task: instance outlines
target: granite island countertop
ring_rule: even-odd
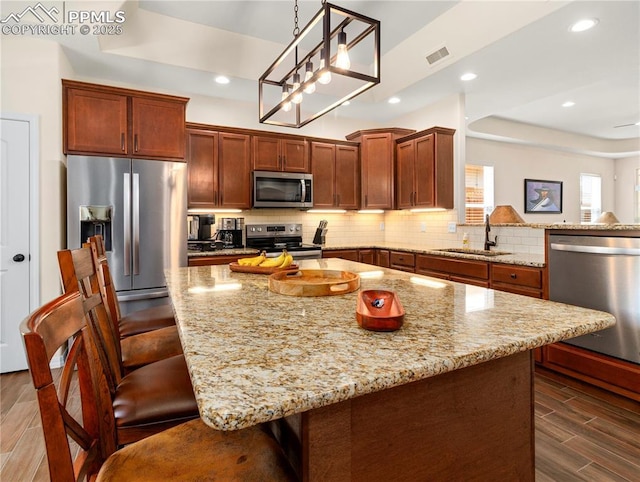
[[[170,269],[165,272],[180,336],[201,416],[205,423],[219,430],[234,430],[316,408],[535,348],[611,326],[616,321],[610,314],[488,289],[446,281],[334,258],[300,261],[301,268],[347,270],[361,274],[361,289],[381,288],[396,291],[406,311],[404,325],[399,331],[388,333],[371,332],[360,328],[355,319],[357,292],[337,296],[315,297],[291,297],[270,292],[266,275],[231,272],[226,265]]]

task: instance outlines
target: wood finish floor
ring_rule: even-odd
[[[537,374],[535,380],[536,474],[536,482],[598,481],[640,481],[640,404],[607,396],[605,392],[566,385],[571,381]],[[0,480],[8,482],[49,481],[48,471],[37,403],[28,372],[17,372],[0,376]]]

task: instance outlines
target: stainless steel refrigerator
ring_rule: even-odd
[[[186,163],[135,159],[80,156],[67,156],[67,246],[71,249],[79,248],[89,235],[100,234],[104,235],[107,257],[123,314],[139,309],[169,302],[164,275],[164,268],[187,266],[187,222]]]

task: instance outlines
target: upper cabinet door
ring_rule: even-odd
[[[187,135],[188,202],[188,208],[215,208],[218,195],[217,187],[218,181],[217,173],[218,161],[218,133],[201,130],[188,130]]]
[[[396,149],[396,181],[397,187],[396,191],[397,199],[396,207],[399,209],[411,208],[414,204],[415,194],[414,170],[415,162],[415,141],[410,140],[404,142],[398,143]]]
[[[251,209],[251,135],[219,132],[218,173],[218,188],[219,192],[218,205],[225,208],[246,209]]]
[[[289,172],[306,173],[310,172],[309,167],[309,159],[307,142],[303,140],[281,139],[282,171]]]
[[[185,155],[185,104],[181,102],[173,102],[166,100],[150,99],[142,97],[132,97],[132,132],[133,138],[132,155],[139,157],[184,159]]]
[[[416,186],[413,205],[423,207],[430,207],[434,206],[435,182],[434,178],[435,170],[434,141],[434,134],[430,134],[421,138],[415,140],[415,184]]]
[[[393,184],[394,176],[394,147],[391,134],[384,133],[363,135],[361,144],[362,154],[362,209],[394,209],[394,188]]]
[[[335,145],[329,143],[311,142],[311,163],[313,178],[313,195],[314,207],[319,208],[330,208],[336,205],[335,179],[336,175],[335,168]]]
[[[359,150],[357,146],[336,145],[335,164],[335,175],[336,207],[347,209],[358,209],[360,200],[360,173]]]
[[[280,156],[279,139],[275,137],[269,137],[253,136],[252,140],[253,156],[253,170],[278,171],[280,170],[281,159]]]
[[[63,100],[64,122],[64,153],[125,155],[128,153],[127,96],[110,93],[74,88],[67,88]]]

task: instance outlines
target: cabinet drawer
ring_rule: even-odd
[[[489,280],[489,272],[488,263],[480,261],[466,260],[433,256],[425,256],[419,255],[417,258],[417,269],[427,271],[437,271],[447,273],[451,275],[460,275],[469,278],[475,278],[485,280]]]
[[[411,253],[400,252],[394,251],[390,251],[390,265],[393,267],[402,267],[411,268],[412,271],[415,266],[415,255]]]
[[[505,283],[513,285],[522,286],[537,289],[541,289],[542,285],[542,277],[541,270],[536,268],[530,268],[518,266],[493,264],[491,273],[493,282],[501,283]]]

